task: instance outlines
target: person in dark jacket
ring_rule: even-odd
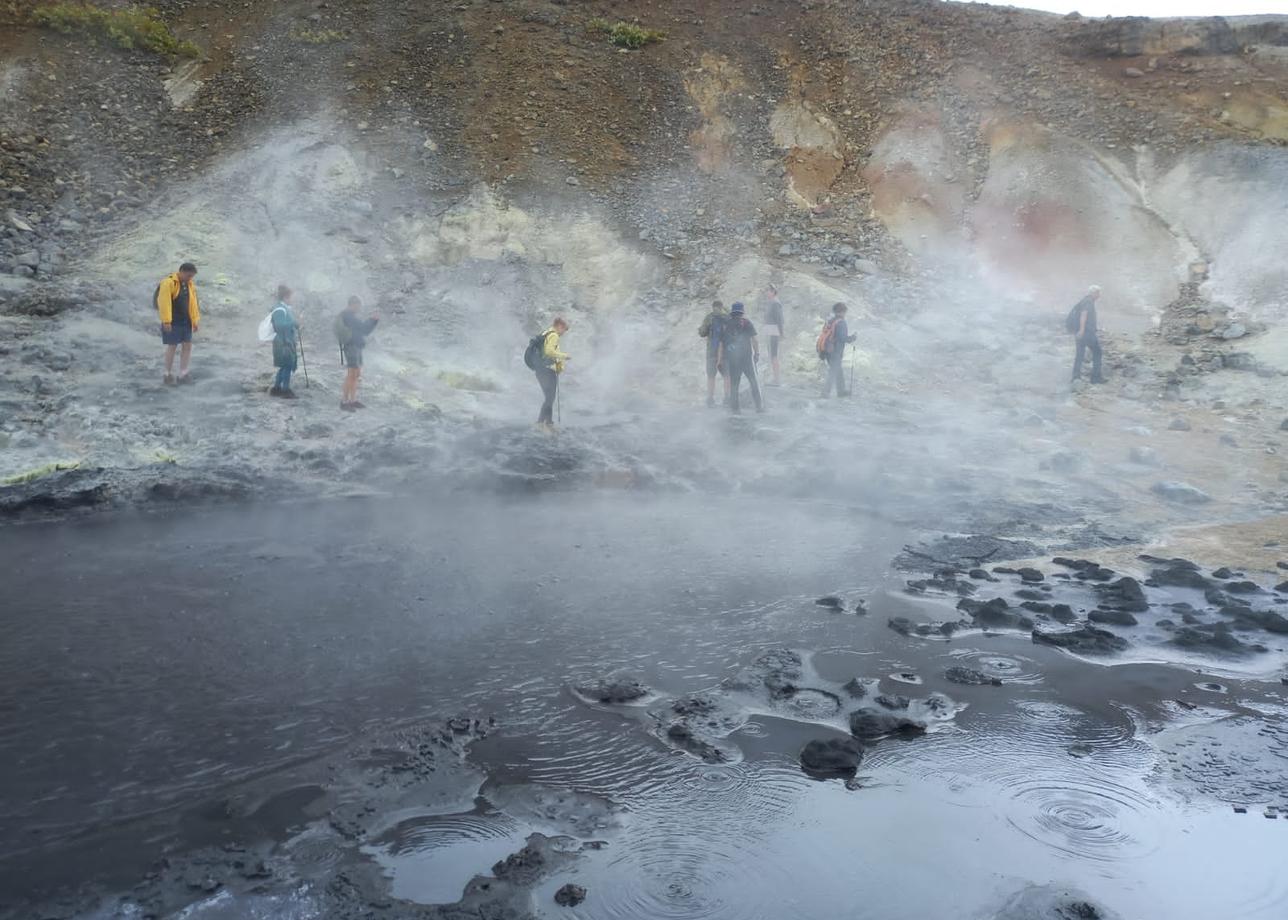
[[[290,379],[297,366],[299,326],[290,304],[294,294],[286,285],[278,285],[278,301],[271,313],[271,322],[275,335],[272,344],[274,365],[277,369],[273,385],[269,392],[270,396],[288,399],[299,398],[290,387]]]
[[[1090,350],[1092,361],[1092,374],[1090,380],[1091,384],[1100,384],[1105,382],[1101,369],[1102,351],[1098,336],[1096,305],[1102,289],[1097,285],[1092,285],[1087,294],[1075,305],[1074,314],[1076,318],[1075,339],[1076,348],[1071,380],[1076,381],[1080,378],[1085,352]]]
[[[707,340],[706,355],[706,369],[708,381],[708,392],[707,403],[708,407],[714,407],[715,381],[718,373],[724,378],[724,401],[727,406],[729,402],[730,386],[727,370],[720,367],[717,357],[724,326],[729,319],[729,315],[720,299],[712,301],[712,308],[699,327],[698,334]]]
[[[784,335],[784,308],[778,297],[778,291],[775,285],[769,284],[766,290],[767,305],[762,330],[767,337],[768,347],[772,373],[771,385],[776,387],[781,385],[781,369],[779,353],[781,340]]]
[[[823,355],[828,365],[827,380],[822,394],[823,398],[828,398],[834,388],[838,397],[848,395],[845,383],[843,361],[845,346],[854,342],[857,337],[849,333],[846,317],[848,310],[846,304],[839,302],[833,305],[833,317],[829,321],[831,332]]]
[[[755,370],[759,355],[756,327],[745,317],[745,309],[743,303],[735,302],[731,307],[731,315],[725,324],[717,354],[717,362],[728,374],[730,389],[730,407],[733,414],[740,414],[739,393],[742,378],[746,376],[758,412],[763,412],[764,408]]]
[[[366,407],[356,398],[363,364],[363,352],[367,338],[372,333],[379,321],[379,314],[373,313],[366,319],[359,317],[358,312],[362,306],[361,298],[352,295],[336,321],[336,333],[339,344],[341,361],[346,370],[344,382],[342,386],[340,408],[344,411],[355,411]]]

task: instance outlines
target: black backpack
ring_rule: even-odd
[[[543,355],[546,339],[551,331],[547,331],[531,338],[524,354],[524,362],[528,368],[535,370],[543,364]]]
[[[1072,333],[1077,333],[1080,323],[1080,318],[1083,307],[1081,301],[1069,311],[1065,321],[1065,327],[1067,332]]]

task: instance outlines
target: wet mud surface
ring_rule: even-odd
[[[1282,917],[1288,909],[1288,687],[1281,683],[1285,637],[1269,627],[1285,596],[1266,571],[1223,571],[1144,553],[1090,561],[972,537],[945,544],[853,511],[722,497],[553,496],[514,500],[424,496],[418,501],[359,500],[30,526],[0,532],[21,614],[11,620],[0,673],[6,712],[0,743],[0,915],[7,917],[826,918],[843,903],[855,918]],[[1093,652],[1034,640],[1095,629],[1122,642]],[[1238,644],[1176,641],[1186,631],[1221,625]],[[1097,611],[1132,614],[1136,626],[1092,617]]]

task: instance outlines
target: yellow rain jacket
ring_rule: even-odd
[[[545,334],[543,357],[551,368],[557,373],[563,373],[565,362],[570,356],[559,350],[559,334],[552,326]]]
[[[163,279],[159,284],[156,296],[156,305],[162,325],[172,323],[172,314],[173,302],[180,292],[182,282],[175,272]],[[199,325],[200,313],[195,283],[188,282],[188,308],[190,323],[194,328]]]

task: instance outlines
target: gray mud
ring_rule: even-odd
[[[1171,585],[1173,565],[1138,559],[1139,573],[972,555],[988,574],[884,565],[918,534],[845,509],[709,497],[680,500],[581,495],[504,500],[425,495],[419,504],[370,499],[89,520],[0,531],[15,597],[28,598],[4,648],[3,699],[13,701],[4,738],[0,873],[5,917],[408,917],[829,917],[863,890],[858,917],[1281,917],[1288,903],[1280,862],[1288,826],[1284,738],[1288,710],[1273,651],[1232,657],[1170,646],[1155,620],[1185,596],[1202,622],[1224,617],[1199,587]],[[1092,603],[1136,606],[1141,626],[1109,626],[1131,649],[1108,658],[1084,658],[1034,641],[1030,630],[979,627],[958,609],[960,580],[980,602],[1046,586],[1083,618]],[[1256,606],[1276,603],[1260,573],[1197,571]],[[934,640],[888,629],[888,620],[928,621],[940,613],[965,618],[968,627]],[[192,562],[182,580],[159,578],[155,559],[176,551]],[[941,884],[908,884],[932,867]]]

